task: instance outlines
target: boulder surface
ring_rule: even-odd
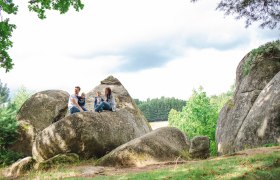
[[[218,146],[218,150],[219,154],[228,154],[246,148],[260,146],[269,143],[275,142],[275,139],[279,133],[279,116],[275,116],[280,114],[279,107],[279,103],[269,98],[277,98],[280,90],[275,90],[280,87],[276,84],[275,85],[276,79],[272,80],[280,70],[280,44],[273,51],[267,54],[260,54],[252,59],[250,53],[245,56],[239,64],[236,73],[236,88],[233,100],[227,103],[220,112],[216,132],[216,139]],[[266,130],[261,132],[260,128],[264,128]],[[250,70],[245,71],[246,67]],[[275,81],[274,84],[270,81]],[[260,113],[264,114],[261,117]],[[258,115],[254,114],[258,112]]]
[[[250,110],[241,127],[237,135],[234,143],[235,145],[235,151],[244,150],[242,149],[249,148],[257,147],[260,145],[280,143],[280,71],[261,92],[253,106]]]
[[[97,165],[106,166],[129,167],[134,166],[139,167],[166,161],[175,161],[179,158],[184,158],[188,157],[188,152],[190,147],[190,143],[186,136],[179,129],[171,127],[164,127],[155,130],[145,135],[135,139],[127,143],[120,146],[112,151],[108,154],[103,157],[98,161]]]
[[[21,175],[22,175],[31,169],[32,169],[35,162],[33,158],[31,157],[25,157],[27,158],[20,159],[14,163],[4,172],[4,176],[12,178],[15,178]]]
[[[67,112],[69,95],[67,92],[59,90],[48,90],[36,93],[33,95],[26,101],[24,103],[20,109],[16,119],[20,120],[25,121],[29,123],[35,128],[36,132],[40,132],[41,131],[47,127],[53,122],[57,121],[65,116]]]
[[[191,144],[189,152],[191,158],[200,159],[205,159],[209,157],[210,157],[210,142],[209,137],[205,136],[196,136],[191,140]]]
[[[132,113],[126,109],[121,109],[115,112],[104,112],[100,113],[94,112],[83,112],[70,115],[51,125],[38,134],[33,145],[32,155],[39,162],[46,160],[58,154],[71,153],[76,153],[82,158],[88,158],[95,157],[99,158],[119,146],[133,139],[141,136],[151,131],[145,122],[141,124],[142,118]]]

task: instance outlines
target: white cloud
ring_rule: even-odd
[[[35,14],[28,12],[27,1],[19,1],[20,9],[18,15],[12,17],[11,21],[18,25],[13,35],[14,46],[10,52],[15,64],[14,70],[6,74],[0,69],[0,77],[12,90],[22,85],[32,90],[61,89],[71,92],[74,86],[80,85],[83,91],[87,92],[96,86],[103,79],[112,74],[121,80],[133,97],[143,99],[150,97],[170,96],[186,99],[191,95],[192,89],[202,85],[209,94],[215,94],[228,90],[235,77],[235,70],[238,63],[249,50],[258,46],[265,42],[275,38],[274,31],[263,31],[255,26],[245,29],[243,21],[237,21],[232,17],[224,18],[222,12],[215,11],[216,2],[210,1],[201,1],[195,4],[185,0],[133,0],[92,0],[84,1],[85,9],[79,13],[71,11],[65,15],[60,15],[56,12],[48,12],[46,20],[39,20]],[[117,71],[125,68],[125,61],[129,61],[127,54],[140,55],[131,53],[122,54],[122,52],[133,50],[141,53],[145,43],[149,51],[152,47],[154,53],[170,52],[174,54],[163,63],[156,63],[153,69],[145,69],[135,72]],[[97,54],[91,58],[90,54]],[[137,47],[142,47],[140,52]],[[151,62],[155,59],[147,59]],[[135,62],[135,66],[140,65]]]

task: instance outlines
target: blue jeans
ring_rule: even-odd
[[[72,107],[71,107],[69,111],[70,111],[70,114],[73,114],[81,111],[75,106],[74,106]]]
[[[101,101],[101,104],[96,106],[95,108],[95,112],[100,112],[104,110],[108,110],[112,111],[111,105],[108,103],[103,101],[102,103]]]
[[[88,111],[86,107],[82,106],[81,107],[84,111]]]

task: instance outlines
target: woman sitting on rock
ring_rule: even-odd
[[[96,112],[100,112],[104,110],[115,111],[116,109],[116,104],[113,96],[112,93],[111,89],[108,87],[106,88],[105,89],[105,101],[102,101],[100,105],[98,105],[95,109]]]

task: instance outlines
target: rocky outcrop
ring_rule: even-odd
[[[104,112],[100,113],[94,112],[88,112],[76,113],[66,117],[44,129],[43,131],[38,134],[33,145],[33,149],[32,153],[34,158],[39,162],[46,160],[58,154],[69,153],[76,153],[82,158],[101,157],[115,148],[131,140],[150,132],[150,129],[146,121],[144,124],[142,117],[132,113],[126,108],[113,112]]]
[[[139,167],[148,165],[153,164],[164,161],[176,161],[176,159],[180,158],[188,157],[188,152],[190,147],[190,143],[186,136],[181,131],[176,128],[170,127],[163,127],[165,128],[160,128],[120,146],[102,158],[98,161],[97,165],[106,166],[112,166],[127,167],[134,166]]]
[[[25,121],[29,123],[35,128],[36,132],[39,132],[47,127],[54,122],[62,118],[66,115],[67,111],[67,106],[69,95],[67,92],[59,90],[47,90],[40,92],[36,93],[29,98],[22,106],[19,111],[17,118],[18,120]]]
[[[277,96],[278,91],[269,92],[274,94],[275,95],[265,96],[269,91],[267,85],[280,70],[280,45],[275,47],[271,53],[264,53],[255,57],[249,54],[245,56],[238,66],[236,74],[236,87],[234,99],[226,104],[220,113],[217,126],[216,135],[216,140],[218,144],[218,152],[221,154],[231,153],[245,148],[260,146],[266,143],[270,143],[275,142],[276,134],[279,134],[279,129],[272,126],[279,126],[279,118],[271,118],[268,120],[268,114],[276,114],[280,112],[278,106],[280,105],[271,100],[265,100],[264,97],[269,99]],[[261,130],[257,131],[265,121],[270,122],[266,125],[271,126],[265,128],[266,130],[271,129],[270,135],[267,134],[261,138],[263,140],[257,140],[260,138]],[[262,101],[273,104],[266,104],[266,107],[260,107],[260,101]],[[266,115],[257,116],[253,114],[258,112]],[[273,89],[277,88],[275,82],[268,86],[275,86]],[[250,137],[243,137],[249,135],[250,133]]]
[[[205,159],[209,157],[210,157],[210,142],[209,137],[205,136],[196,136],[191,140],[191,144],[189,152],[190,153],[190,157],[196,159]]]
[[[4,176],[12,178],[15,178],[19,176],[24,174],[31,169],[32,169],[35,162],[33,158],[31,157],[26,157],[26,158],[18,160],[18,161],[13,164],[4,172]]]
[[[32,125],[25,121],[19,121],[17,133],[18,133],[18,137],[16,141],[7,148],[13,151],[18,152],[24,155],[25,156],[32,156],[32,148],[33,142],[35,138],[35,134],[36,134],[34,127]]]
[[[236,151],[241,150],[247,148],[256,147],[260,145],[275,143],[280,143],[280,71],[267,85],[261,92],[258,97],[253,106],[250,110],[241,127],[237,135],[234,143]]]
[[[151,131],[150,125],[148,124],[146,119],[143,114],[134,101],[131,97],[128,92],[117,78],[112,77],[114,76],[110,76],[100,82],[102,83],[96,87],[92,90],[86,95],[87,99],[87,100],[86,104],[88,109],[93,109],[94,105],[94,98],[96,95],[96,91],[100,91],[104,97],[104,92],[106,87],[110,87],[111,89],[116,102],[117,109],[121,109],[125,108],[134,114],[138,114],[136,115],[142,118],[138,120],[142,122],[139,123],[146,123],[149,128]]]

